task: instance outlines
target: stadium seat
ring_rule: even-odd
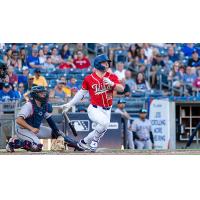
[[[56,74],[52,74],[48,73],[44,75],[47,80],[56,79],[58,78]]]

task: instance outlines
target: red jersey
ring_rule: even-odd
[[[81,60],[77,58],[78,59],[74,59],[74,65],[75,63],[76,68],[80,69],[87,68],[90,66],[90,62],[88,58],[85,57],[82,59]]]
[[[119,83],[118,77],[114,74],[107,72],[106,73],[103,78],[100,78],[95,72],[91,74],[87,76],[86,76],[82,84],[82,89],[84,90],[88,90],[90,95],[90,103],[93,105],[95,105],[103,107],[108,107],[112,106],[113,92],[115,86],[112,87],[104,84],[103,79],[105,77],[109,78],[112,81],[116,84],[120,84]]]

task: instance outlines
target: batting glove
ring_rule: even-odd
[[[63,111],[64,114],[64,112],[68,112],[71,108],[71,106],[68,102],[66,105],[65,103],[62,107]]]
[[[113,87],[115,83],[108,78],[104,77],[103,79],[104,83]]]

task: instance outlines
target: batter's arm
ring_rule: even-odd
[[[71,101],[66,104],[62,105],[62,108],[67,112],[71,107],[75,105],[83,99],[84,97],[88,92],[88,90],[80,89],[76,94]]]

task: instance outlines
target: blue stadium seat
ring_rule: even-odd
[[[52,74],[48,73],[44,75],[47,80],[56,79],[58,78],[56,74]]]

